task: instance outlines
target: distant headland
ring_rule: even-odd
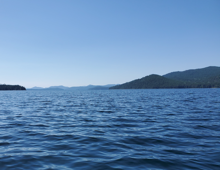
[[[209,66],[209,67],[198,69],[194,69],[183,71],[172,72],[164,75],[162,76],[154,74],[144,77],[143,78],[134,80],[123,84],[110,87],[110,89],[155,89],[176,88],[220,88],[220,67],[214,66]]]
[[[18,85],[12,85],[0,84],[0,90],[26,90],[26,88],[22,86]]]

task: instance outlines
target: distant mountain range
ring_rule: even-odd
[[[110,89],[149,89],[170,88],[220,88],[220,67],[212,66],[208,67],[199,69],[194,69],[183,71],[172,72],[164,75],[162,76],[154,74],[144,77],[143,78],[134,80],[123,84],[110,87]]]
[[[47,88],[37,87],[30,88],[27,90],[107,90],[111,87],[116,85],[114,84],[110,84],[108,85],[102,85],[104,86],[99,85],[95,85],[81,86],[74,87],[58,86],[51,86]]]
[[[101,85],[93,85],[73,87],[57,86],[53,86],[46,88],[39,87],[35,87],[27,89],[28,90],[97,90],[120,89],[149,89],[172,88],[220,88],[220,67],[215,66],[211,66],[209,67],[197,69],[193,69],[184,71],[171,72],[162,76],[154,74],[149,75],[142,78],[138,79],[122,84],[118,85],[112,84],[100,86]],[[22,86],[18,85],[10,85],[0,84],[0,90],[26,90],[26,88]]]

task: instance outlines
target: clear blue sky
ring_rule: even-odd
[[[200,68],[208,66],[220,66],[220,0],[76,0],[6,0],[0,0],[0,83],[11,84],[19,84],[28,88],[35,86],[46,87],[54,85],[77,86],[92,84],[96,85],[113,84],[118,84],[140,78],[153,73],[162,75],[172,71],[180,71],[195,68]]]

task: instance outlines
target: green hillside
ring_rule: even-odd
[[[132,80],[134,81],[129,82],[119,85],[111,87],[110,89],[149,89],[166,88],[184,88],[184,83],[183,83],[179,81],[174,80],[166,78],[162,76],[153,74],[154,75],[151,75],[144,77],[140,79]]]
[[[220,87],[220,67],[212,66],[204,68],[188,70],[180,72],[174,72],[164,75],[164,77],[175,80],[183,81],[187,83],[189,87],[200,88],[205,88]]]
[[[138,79],[119,85],[111,87],[110,89],[145,89],[166,88],[220,88],[220,67],[217,67],[211,66],[206,68],[198,69],[188,70],[181,72],[175,72],[169,73],[163,76],[155,75],[151,75]]]
[[[177,80],[186,81],[197,81],[197,82],[206,80],[211,79],[213,79],[213,77],[219,77],[220,75],[220,67],[212,66],[208,67],[199,69],[193,69],[180,72],[181,71],[173,72],[169,73],[165,75],[163,75],[164,77]]]

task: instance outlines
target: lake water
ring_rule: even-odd
[[[68,91],[43,91],[38,90],[20,91],[0,91],[0,169],[18,170],[29,169],[33,170],[36,169],[44,170],[48,169],[66,170],[71,169],[106,170],[115,169],[119,170],[154,169],[220,169],[220,89],[147,89],[145,90]]]

